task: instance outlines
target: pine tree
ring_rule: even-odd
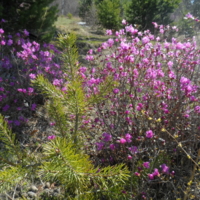
[[[160,24],[166,25],[172,22],[171,21],[169,14],[173,12],[173,11],[178,5],[180,1],[181,0],[131,0],[130,4],[127,7],[126,13],[126,17],[127,21],[131,24],[135,24],[139,25],[141,30],[143,30],[148,29],[152,31],[154,29],[152,23],[152,22],[156,22]]]
[[[0,193],[5,193],[17,185],[22,186],[33,181],[32,178],[39,178],[42,180],[58,182],[63,193],[63,199],[75,199],[86,200],[84,199],[94,200],[99,199],[103,196],[107,199],[114,199],[118,200],[126,199],[126,195],[121,192],[124,188],[130,176],[130,172],[125,164],[121,164],[114,166],[108,166],[103,168],[95,167],[89,157],[83,151],[83,147],[81,143],[81,131],[79,130],[81,118],[89,106],[101,100],[109,92],[113,89],[112,84],[114,84],[114,80],[109,80],[100,87],[100,91],[98,95],[92,95],[86,101],[86,96],[82,87],[81,77],[77,75],[78,66],[76,60],[78,55],[75,45],[75,41],[76,37],[72,34],[58,37],[60,49],[68,48],[63,53],[64,69],[68,74],[68,88],[66,93],[53,85],[41,75],[32,83],[49,98],[50,104],[47,106],[51,116],[56,121],[56,125],[59,132],[53,140],[39,144],[43,147],[40,152],[34,151],[16,141],[15,135],[11,131],[0,114],[0,141],[4,144],[0,152]],[[75,116],[75,120],[71,122],[69,117],[72,113]]]
[[[104,0],[99,3],[98,1],[97,8],[97,12],[98,18],[100,22],[100,24],[102,24],[104,28],[109,29],[118,29],[121,21],[120,19],[121,19],[120,15],[121,11],[120,0]]]
[[[3,29],[7,32],[13,33],[15,32],[22,31],[25,29],[29,32],[35,37],[34,39],[49,41],[51,39],[55,32],[54,22],[56,21],[57,17],[57,13],[58,11],[56,6],[50,6],[50,4],[54,1],[52,0],[12,0],[8,1],[6,0],[2,0],[0,3],[0,18],[6,20],[6,23],[1,23]]]

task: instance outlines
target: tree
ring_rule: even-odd
[[[140,29],[143,30],[148,29],[152,31],[153,27],[152,22],[156,22],[160,24],[164,24],[165,25],[171,23],[170,15],[169,14],[173,12],[180,2],[180,0],[131,0],[130,4],[128,5],[126,11],[126,18],[129,23],[134,24],[140,25]]]
[[[120,6],[120,0],[104,0],[97,4],[97,12],[98,18],[100,22],[103,26],[104,27],[108,29],[118,29],[120,24],[120,15],[121,11]]]
[[[50,4],[54,1],[52,0],[9,0],[11,1],[2,0],[0,3],[0,18],[5,20],[7,22],[2,25],[4,30],[11,33],[24,30],[25,29],[31,33],[33,35],[39,40],[43,40],[48,41],[52,38],[52,36],[55,32],[54,22],[56,21],[57,17],[57,6],[50,6]]]
[[[193,7],[192,12],[193,16],[198,17],[196,18],[200,18],[200,1],[198,0],[194,0],[193,3]]]
[[[93,0],[81,0],[79,3],[79,16],[84,19],[87,15],[87,13],[89,13],[91,7],[93,2]]]

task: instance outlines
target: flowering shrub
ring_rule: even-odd
[[[198,165],[195,161],[199,143],[200,123],[199,119],[200,115],[200,50],[198,49],[194,37],[193,39],[181,42],[174,38],[169,41],[163,37],[163,34],[171,28],[153,23],[155,27],[159,28],[160,36],[156,37],[148,31],[140,32],[132,25],[126,25],[125,28],[114,33],[110,30],[106,31],[108,35],[112,35],[112,38],[105,42],[95,51],[90,50],[86,59],[90,61],[92,67],[80,67],[79,72],[84,80],[84,84],[88,97],[93,94],[98,94],[99,90],[98,87],[108,76],[112,76],[118,85],[112,92],[107,95],[105,100],[97,104],[94,109],[95,113],[82,128],[87,130],[88,135],[99,140],[98,142],[92,143],[86,147],[89,153],[93,149],[93,145],[96,145],[96,150],[94,162],[104,165],[126,162],[137,177],[139,177],[136,183],[140,183],[140,187],[134,186],[135,182],[131,182],[132,191],[135,195],[152,196],[154,189],[158,188],[160,184],[153,184],[155,179],[163,184],[164,177],[168,180],[164,183],[168,186],[167,192],[172,191],[172,185],[175,183],[185,189],[184,182],[181,178],[185,172],[183,169],[187,166],[191,172],[193,164]],[[143,168],[149,168],[143,177],[138,170],[138,166],[143,172]],[[172,197],[184,194],[177,188]],[[151,189],[144,194],[142,194],[148,184]],[[140,161],[144,161],[149,164],[143,164],[141,169]],[[178,28],[172,27],[173,31]],[[187,175],[190,177],[190,171]],[[173,184],[170,183],[171,179]]]
[[[9,124],[14,127],[18,127],[22,123],[26,122],[28,116],[36,109],[37,105],[42,103],[42,96],[37,94],[37,91],[32,87],[30,83],[32,79],[35,79],[38,74],[42,74],[56,86],[61,88],[65,83],[63,77],[63,73],[60,65],[58,59],[55,59],[55,55],[60,53],[53,45],[47,44],[41,45],[34,41],[30,41],[27,37],[29,33],[25,29],[23,33],[18,33],[15,35],[7,35],[2,28],[0,30],[0,48],[1,52],[0,71],[0,105],[2,114],[6,115]]]

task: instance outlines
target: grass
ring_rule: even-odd
[[[64,16],[59,16],[58,19],[55,24],[56,27],[59,31],[68,33],[73,31],[77,36],[77,41],[81,43],[88,43],[93,46],[95,47],[100,45],[100,44],[108,39],[109,39],[109,37],[105,35],[105,30],[101,28],[101,30],[97,25],[96,27],[92,27],[85,25],[79,25],[78,22],[81,22],[81,18],[77,17],[73,17],[70,19]]]

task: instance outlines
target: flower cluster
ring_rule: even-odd
[[[110,29],[105,33],[113,38],[105,42],[95,51],[89,51],[91,66],[89,67],[82,66],[78,71],[83,79],[83,84],[88,97],[99,93],[101,84],[110,76],[117,84],[102,102],[98,103],[94,109],[95,116],[90,119],[90,122],[83,126],[92,135],[98,135],[100,141],[95,142],[96,148],[96,153],[101,158],[102,166],[112,158],[113,163],[123,162],[136,164],[145,157],[147,160],[142,167],[149,168],[148,163],[156,160],[161,151],[172,157],[176,157],[175,149],[178,141],[185,141],[185,148],[191,148],[194,153],[199,131],[200,123],[198,119],[200,114],[200,90],[199,79],[200,51],[197,46],[195,38],[185,41],[179,41],[177,38],[165,39],[164,34],[169,30],[173,30],[178,31],[177,27],[164,26],[153,23],[155,27],[159,29],[160,35],[156,37],[148,31],[141,32],[131,25],[128,25],[124,19],[123,22],[125,28],[113,33]],[[154,172],[148,175],[149,179],[153,179],[161,174],[170,174],[168,165],[162,164],[166,161],[164,157],[155,167]],[[189,146],[188,140],[195,145],[193,147]],[[136,170],[135,174],[144,180]],[[169,165],[172,165],[172,160],[169,159]],[[157,169],[161,165],[161,172]],[[176,170],[181,169],[177,167]]]
[[[42,74],[57,87],[61,87],[65,85],[65,82],[63,78],[63,73],[61,67],[61,62],[54,56],[60,53],[53,45],[47,44],[41,45],[34,41],[30,41],[27,36],[30,34],[26,30],[22,33],[17,33],[14,35],[7,35],[2,28],[0,31],[0,39],[1,57],[0,66],[1,64],[0,73],[1,71],[0,80],[0,102],[1,110],[3,114],[9,116],[8,123],[12,126],[18,126],[26,121],[27,113],[31,113],[32,111],[36,110],[38,104],[40,104],[43,102],[38,102],[39,97],[36,90],[30,84],[32,79],[35,79],[38,74]]]

